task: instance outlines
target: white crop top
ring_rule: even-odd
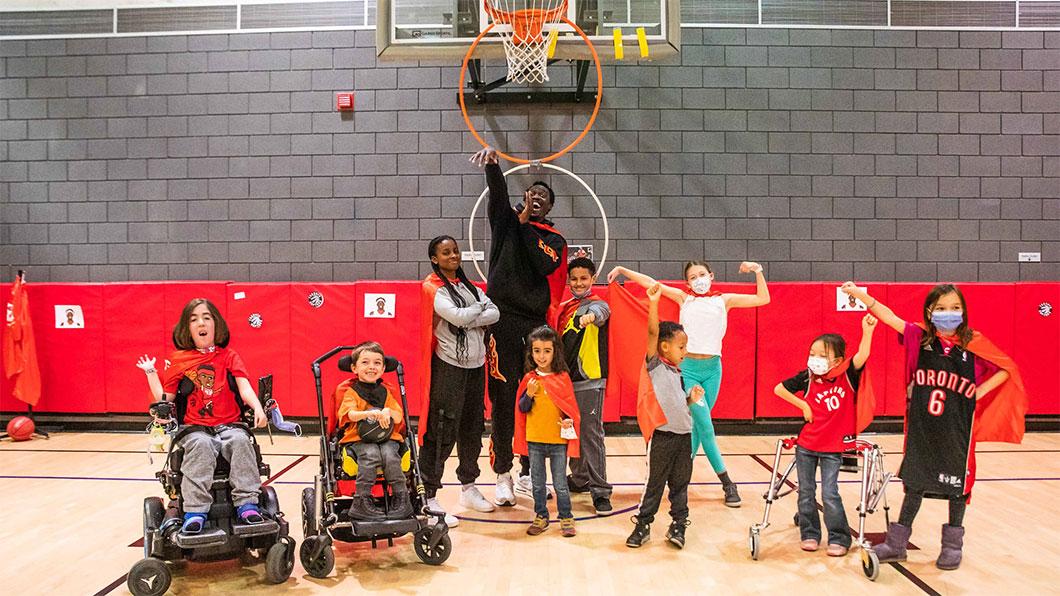
[[[688,337],[687,351],[694,354],[709,355],[721,355],[722,340],[726,332],[727,324],[727,313],[723,296],[714,296],[700,297],[692,295],[687,295],[680,309],[680,322]]]

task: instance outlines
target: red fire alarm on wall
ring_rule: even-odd
[[[336,109],[339,111],[352,111],[354,108],[354,94],[351,92],[347,93],[336,93]]]

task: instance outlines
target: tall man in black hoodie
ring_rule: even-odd
[[[511,471],[513,460],[514,413],[517,387],[524,373],[525,339],[532,329],[546,324],[549,308],[557,302],[566,281],[567,243],[546,217],[554,205],[555,195],[546,182],[535,182],[525,190],[521,210],[512,209],[504,175],[499,166],[496,150],[488,146],[471,157],[473,163],[484,167],[489,190],[488,213],[492,236],[486,294],[500,309],[500,320],[491,329],[495,360],[491,363],[488,390],[492,406],[491,466],[498,476],[495,502],[501,506],[515,504]]]

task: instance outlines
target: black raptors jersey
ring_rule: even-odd
[[[971,432],[976,403],[975,356],[958,345],[945,346],[938,338],[934,338],[929,346],[920,347],[916,366],[908,390],[906,421],[905,454],[899,473],[908,491],[919,492],[931,497],[948,498],[959,497],[965,494],[969,464]]]

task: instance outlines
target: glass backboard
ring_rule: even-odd
[[[402,59],[461,59],[476,38],[490,23],[482,0],[378,0],[377,27],[377,49],[380,57]],[[602,60],[615,60],[615,28],[622,31],[624,60],[643,60],[637,30],[642,29],[650,60],[675,54],[680,46],[680,0],[568,0],[567,18],[578,25],[591,39]],[[569,26],[558,24],[559,34],[555,57],[568,59],[587,58],[589,54],[584,42]],[[497,57],[504,56],[499,37],[491,31],[476,50],[475,57]],[[533,6],[533,0],[528,0],[528,6]]]

